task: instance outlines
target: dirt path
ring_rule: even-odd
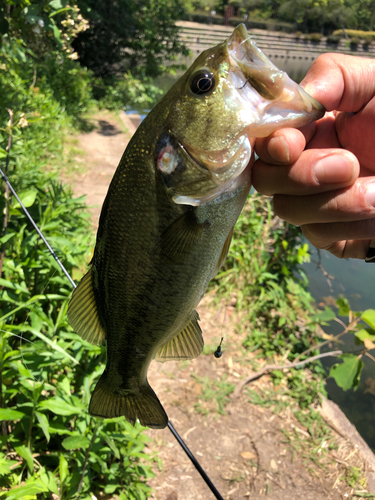
[[[177,430],[195,455],[225,500],[249,499],[290,500],[334,500],[356,498],[354,491],[367,491],[360,484],[365,475],[366,465],[357,448],[337,432],[330,430],[323,436],[318,431],[320,423],[316,420],[305,426],[295,415],[296,409],[283,384],[275,388],[268,377],[264,377],[245,389],[237,400],[229,397],[237,383],[252,371],[254,359],[241,348],[243,339],[235,332],[235,300],[216,309],[209,293],[198,308],[205,340],[205,352],[196,360],[183,362],[151,363],[149,379]],[[123,134],[121,122],[108,113],[100,113],[92,121],[95,131],[78,136],[79,146],[83,152],[76,160],[86,165],[86,170],[76,180],[73,186],[77,195],[86,194],[88,205],[93,207],[93,222],[96,227],[102,202],[115,169],[129,139],[129,134]],[[153,500],[204,500],[214,498],[203,481],[169,431],[146,431],[151,439],[149,451],[161,459],[160,467],[155,466],[156,477],[149,483],[154,489]],[[217,359],[212,355],[224,335],[223,358]],[[132,129],[132,124],[128,121],[128,128]],[[358,477],[354,479],[355,470]]]

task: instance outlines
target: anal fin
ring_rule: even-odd
[[[200,355],[204,346],[204,342],[201,329],[198,323],[199,317],[198,313],[194,311],[185,327],[167,343],[162,346],[156,353],[155,360],[163,362],[169,360],[179,360],[194,359]]]
[[[77,334],[83,339],[93,344],[99,345],[102,344],[105,339],[106,335],[99,318],[93,286],[92,274],[92,270],[90,269],[87,274],[83,277],[78,286],[75,290],[69,303],[67,315],[69,323]]]

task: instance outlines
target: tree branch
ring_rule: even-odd
[[[343,352],[340,350],[336,350],[316,355],[301,361],[296,362],[283,365],[271,364],[273,365],[266,365],[263,369],[258,372],[254,373],[243,380],[237,384],[236,388],[233,394],[234,398],[238,397],[244,386],[253,381],[258,379],[270,371],[288,369],[295,368],[299,366],[302,366],[308,363],[325,357],[334,356],[334,357],[339,356]]]

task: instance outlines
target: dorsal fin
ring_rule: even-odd
[[[169,360],[176,360],[193,359],[199,356],[203,349],[204,343],[201,329],[198,323],[199,317],[198,312],[194,311],[189,320],[189,321],[182,331],[181,331],[167,343],[162,346],[156,353],[155,360],[163,362]]]
[[[106,337],[105,332],[100,322],[94,292],[92,277],[92,270],[90,269],[87,274],[83,277],[78,286],[75,290],[69,303],[67,315],[69,323],[77,334],[83,339],[93,344],[99,345],[102,344]]]

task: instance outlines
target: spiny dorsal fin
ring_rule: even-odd
[[[105,339],[105,332],[100,322],[94,293],[92,278],[92,270],[90,270],[82,279],[78,286],[75,290],[69,303],[67,315],[69,323],[77,334],[83,339],[93,344],[99,345],[102,344]]]
[[[198,313],[194,311],[186,327],[156,352],[155,360],[163,362],[169,360],[176,360],[193,359],[199,356],[203,349],[204,343],[201,329],[198,323],[199,317]]]
[[[233,235],[234,228],[233,226],[224,244],[220,255],[217,264],[213,273],[212,278],[214,278],[224,263],[228,254],[228,253]]]
[[[183,263],[188,259],[191,253],[195,248],[201,236],[204,229],[209,223],[201,223],[197,221],[193,211],[188,211],[171,224],[161,237],[158,246],[161,250],[162,255],[168,258],[172,262]]]

